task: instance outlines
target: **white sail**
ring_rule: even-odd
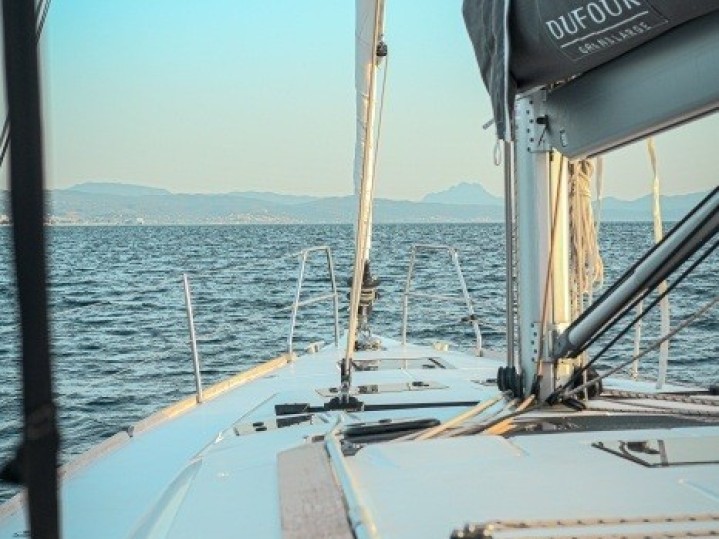
[[[361,197],[364,182],[366,200],[361,200],[357,225],[360,231],[365,226],[367,231],[363,255],[363,259],[368,259],[371,243],[372,209],[371,201],[374,185],[374,176],[376,151],[375,142],[375,122],[376,112],[375,101],[377,92],[376,77],[376,69],[383,58],[376,55],[378,37],[383,34],[384,16],[384,0],[356,0],[355,63],[356,107],[356,139],[354,159],[354,191],[357,196]],[[363,216],[362,207],[366,208]]]
[[[375,155],[374,130],[376,87],[377,48],[382,32],[384,0],[356,0],[356,83],[357,131],[355,151],[354,172],[355,191],[359,200],[355,232],[355,254],[350,301],[347,347],[342,368],[342,386],[348,388],[351,359],[354,353],[358,323],[358,310],[365,264],[369,259],[371,244],[372,205],[374,185],[374,161]]]

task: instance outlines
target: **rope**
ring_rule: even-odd
[[[513,418],[507,418],[481,432],[486,435],[503,435],[514,427]],[[530,395],[519,405],[515,411],[515,415],[521,413],[534,403],[535,395]]]
[[[649,536],[646,530],[651,530],[651,537],[666,538],[718,536],[717,523],[719,523],[719,514],[682,514],[663,516],[583,518],[579,519],[572,518],[540,520],[498,520],[474,524],[468,524],[462,529],[453,530],[451,539],[459,539],[463,537],[488,537],[515,536],[513,532],[521,532],[523,536],[539,536],[541,531],[551,531],[551,537],[559,538],[590,539],[599,538],[626,539],[643,539]],[[664,524],[672,526],[671,530],[657,531],[657,525]],[[619,527],[624,528],[616,534],[610,527],[615,529]],[[562,532],[562,528],[571,528],[571,533]],[[680,523],[688,526],[678,527]],[[542,537],[550,534],[541,533]]]
[[[654,138],[647,138],[647,147],[653,174],[652,185],[652,194],[653,202],[652,206],[653,230],[655,244],[660,242],[664,237],[661,213],[660,196],[660,188],[655,144]],[[659,368],[656,383],[656,388],[661,389],[665,383],[669,356],[669,341],[667,340],[661,345],[659,357]],[[669,298],[666,294],[660,302],[660,334],[665,335],[669,331],[670,325]],[[641,336],[641,320],[635,327],[635,335],[634,348],[635,354],[639,351]],[[666,293],[667,287],[666,281],[662,281],[658,287],[658,291],[661,295]],[[632,376],[636,379],[638,375],[638,361],[635,361],[632,367]],[[643,310],[643,301],[637,305],[637,315],[641,315]]]
[[[593,291],[603,284],[604,266],[599,250],[598,237],[598,223],[594,218],[591,200],[591,181],[596,169],[593,160],[584,159],[570,164],[569,195],[569,210],[570,220],[569,224],[570,244],[570,298],[572,319],[576,319],[593,300]],[[596,164],[597,178],[601,177],[601,164]],[[602,182],[597,180],[599,190]]]
[[[457,431],[450,433],[451,437],[462,435],[471,435],[484,433],[496,425],[505,425],[507,421],[519,416],[527,414],[537,410],[540,406],[536,404],[532,405],[531,396],[530,396],[519,405],[515,411],[508,413],[488,422],[478,425],[471,425],[457,430]],[[507,408],[515,405],[518,401],[518,399],[514,399]]]
[[[648,138],[648,150],[653,172],[652,192],[653,190],[653,219],[654,237],[655,243],[659,243],[663,237],[663,232],[660,201],[660,191],[656,151],[653,137]],[[656,388],[661,389],[665,382],[669,356],[669,340],[665,340],[660,348],[659,363],[659,371],[657,377]],[[660,335],[665,336],[670,330],[670,324],[669,299],[668,295],[664,295],[660,303]],[[667,282],[663,281],[659,284],[658,291],[660,294],[665,293],[667,289]]]
[[[451,418],[441,424],[423,431],[409,434],[393,440],[394,442],[398,441],[413,440],[426,440],[437,436],[454,427],[457,427],[468,420],[482,413],[510,395],[510,392],[503,392],[491,399],[478,404]]]
[[[543,363],[541,359],[544,353],[544,335],[546,320],[548,315],[549,293],[553,268],[554,255],[556,240],[557,221],[558,217],[560,202],[560,197],[562,189],[562,185],[565,157],[560,154],[560,162],[558,168],[559,177],[556,183],[556,191],[555,198],[552,209],[553,214],[550,232],[550,246],[548,258],[541,316],[539,330],[541,334],[535,362],[537,366],[536,378],[542,377]]]
[[[602,396],[615,398],[638,399],[647,399],[680,403],[701,405],[706,406],[719,406],[719,399],[706,398],[702,398],[691,395],[674,394],[668,393],[659,394],[620,390],[603,390]]]
[[[602,402],[616,404],[625,404],[631,408],[609,408],[591,404],[597,401],[589,401],[585,410],[596,412],[614,414],[618,413],[636,415],[638,414],[654,416],[690,417],[714,424],[719,416],[719,411],[715,410],[679,409],[673,406],[664,406],[648,404],[645,402],[640,403],[624,402],[619,400],[605,399],[602,396]]]

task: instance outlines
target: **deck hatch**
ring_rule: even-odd
[[[328,420],[320,414],[315,414],[310,413],[304,414],[292,415],[255,421],[251,423],[241,423],[233,425],[233,430],[237,436],[241,436],[274,430],[299,425],[315,425],[328,423]]]
[[[648,467],[666,467],[699,464],[719,464],[719,436],[699,436],[697,437],[686,437],[624,441],[620,440],[599,442],[593,443],[591,446]]]
[[[358,371],[396,370],[399,369],[451,369],[455,367],[438,357],[428,356],[426,357],[404,358],[359,359],[353,360],[353,368]]]
[[[412,391],[447,389],[447,386],[436,382],[426,381],[415,381],[407,383],[399,383],[373,384],[354,386],[350,388],[350,395],[366,395],[386,393],[394,393]],[[319,395],[323,397],[332,397],[337,396],[340,388],[334,387],[322,388],[316,390]]]

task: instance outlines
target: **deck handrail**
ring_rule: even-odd
[[[329,299],[333,299],[334,331],[334,336],[335,346],[339,346],[339,300],[334,270],[334,266],[330,246],[315,246],[301,250],[297,255],[300,262],[298,274],[297,285],[293,302],[291,306],[290,329],[288,339],[288,353],[293,354],[293,343],[295,326],[299,308],[305,306]],[[314,296],[301,301],[300,299],[305,272],[305,267],[308,259],[313,253],[324,252],[326,257],[328,274],[329,274],[331,285],[331,292],[326,294]]]
[[[476,340],[476,354],[480,355],[482,347],[482,339],[481,332],[460,264],[458,250],[452,246],[436,244],[413,244],[410,249],[410,257],[405,288],[403,295],[402,314],[402,325],[401,336],[403,345],[407,343],[407,336],[409,305],[409,301],[411,297],[437,300],[447,302],[464,303],[468,313],[468,320],[472,325]],[[459,281],[461,295],[430,294],[411,290],[413,276],[417,253],[423,251],[446,251],[450,257]]]

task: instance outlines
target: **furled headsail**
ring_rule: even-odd
[[[355,195],[361,196],[363,182],[366,187],[365,192],[370,198],[373,192],[376,151],[375,122],[376,115],[375,104],[377,89],[376,73],[379,63],[384,61],[386,49],[378,50],[380,39],[384,32],[384,0],[356,0],[355,6],[355,77],[356,99],[356,136],[353,177]],[[371,233],[372,215],[371,200],[368,200],[367,216],[360,215],[360,219],[367,218],[368,235],[364,250],[364,258],[368,259],[371,246]]]

